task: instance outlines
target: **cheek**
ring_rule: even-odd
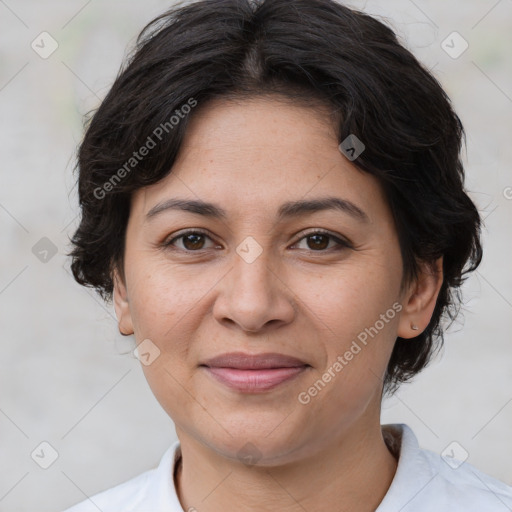
[[[188,418],[192,417],[196,412],[197,402],[191,398],[190,390],[194,389],[187,377],[188,377],[186,370],[179,361],[172,361],[163,354],[149,366],[143,366],[143,370],[145,377],[152,392],[162,408],[176,424],[181,424],[186,423]]]
[[[328,338],[324,339],[327,361],[324,367],[317,368],[297,398],[316,425],[321,424],[325,434],[333,433],[363,414],[374,409],[369,404],[379,404],[383,379],[396,337],[397,319],[396,311],[391,305],[386,309],[375,308],[376,315],[370,314],[369,305],[365,303],[366,309],[360,309],[351,316],[343,311],[337,318],[332,329],[335,334],[330,333]],[[385,320],[380,317],[381,312],[384,316]]]
[[[363,406],[375,393],[379,388],[397,335],[398,319],[401,306],[397,301],[401,274],[381,271],[383,266],[367,259],[368,264],[347,267],[323,282],[322,289],[316,286],[321,280],[309,280],[308,286],[303,288],[302,295],[308,298],[307,306],[318,329],[322,329],[323,347],[327,355],[325,367],[319,368],[310,382],[315,382],[325,374],[325,379],[316,385],[320,390],[317,395],[322,395],[319,402],[326,400],[342,410]]]
[[[165,410],[186,410],[187,405],[186,394],[182,390],[191,388],[190,381],[189,355],[194,344],[194,333],[197,328],[197,323],[206,312],[200,308],[208,300],[205,296],[218,280],[208,272],[192,275],[186,268],[183,272],[162,258],[157,261],[148,258],[132,263],[130,277],[130,307],[137,344],[147,339],[156,345],[159,356],[148,366],[141,363],[146,379],[157,399]]]
[[[337,272],[331,272],[329,276],[316,276],[308,279],[307,284],[295,289],[310,311],[314,312],[315,322],[320,328],[325,329],[325,334],[332,340],[329,344],[341,349],[359,334],[374,325],[393,305],[399,296],[399,288],[401,276],[398,272],[390,272],[388,264],[368,257],[366,261],[361,261],[356,264],[342,267]],[[392,321],[396,316],[396,312],[393,308],[386,317],[386,329],[383,329],[379,321],[379,330],[388,330],[395,325]]]
[[[130,307],[138,340],[139,336],[149,337],[153,336],[165,343],[172,338],[174,329],[181,329],[193,315],[194,309],[201,305],[201,301],[216,282],[215,276],[210,272],[203,272],[196,270],[195,276],[186,268],[176,266],[169,263],[163,257],[154,262],[149,258],[132,268],[130,294],[131,303]]]

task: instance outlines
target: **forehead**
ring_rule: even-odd
[[[340,196],[363,207],[383,200],[382,192],[374,177],[358,169],[340,153],[333,124],[326,109],[296,105],[275,98],[256,98],[236,101],[216,100],[197,110],[191,118],[178,156],[169,175],[159,182],[134,193],[133,207],[143,216],[158,203],[173,196],[221,203],[228,214],[246,210],[258,214],[279,213],[278,205],[293,200],[330,196]]]
[[[229,146],[230,141],[254,139],[260,143],[270,145],[293,145],[298,142],[325,143],[327,138],[336,143],[333,123],[329,121],[330,111],[327,106],[313,100],[309,106],[303,101],[297,101],[278,95],[269,95],[247,98],[217,98],[195,109],[188,125],[186,137],[183,142],[183,147],[193,147],[199,144],[204,147]]]

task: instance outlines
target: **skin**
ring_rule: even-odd
[[[235,503],[238,511],[374,511],[383,498],[393,479],[397,463],[384,443],[380,422],[382,380],[396,337],[413,338],[429,324],[442,281],[441,259],[437,263],[437,273],[423,265],[417,280],[402,288],[402,261],[395,227],[383,191],[374,177],[357,169],[339,150],[335,133],[324,110],[294,105],[277,97],[257,97],[250,100],[210,102],[193,112],[181,152],[170,174],[158,183],[134,192],[126,237],[124,276],[115,273],[114,304],[121,334],[134,334],[137,344],[148,338],[161,352],[151,364],[142,366],[154,395],[174,422],[184,458],[175,484],[184,510],[225,512]],[[250,353],[277,352],[296,357],[312,366],[297,377],[265,393],[247,394],[229,389],[198,366],[207,359],[232,350]],[[374,324],[396,302],[403,307],[306,406],[296,397],[315,383],[349,347],[358,334]],[[283,202],[332,196],[348,200],[366,213],[366,223],[346,212],[329,209],[279,221],[276,213]],[[227,211],[223,220],[185,211],[167,210],[146,221],[145,215],[159,202],[176,197],[213,202]],[[250,264],[235,251],[247,237],[253,237],[263,252]],[[203,228],[209,235],[175,239],[172,246],[163,246],[188,228]],[[257,455],[251,464],[244,464],[240,457],[249,443],[255,446]],[[310,235],[320,228],[332,233],[316,242]],[[350,241],[350,247],[338,246],[336,238]]]

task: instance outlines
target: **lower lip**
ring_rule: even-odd
[[[215,378],[229,387],[238,391],[249,393],[255,393],[272,389],[281,384],[294,378],[305,370],[307,366],[293,367],[269,369],[247,370],[230,368],[212,367],[205,367],[206,370]]]

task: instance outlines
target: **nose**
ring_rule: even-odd
[[[285,281],[284,271],[274,262],[273,266],[267,256],[268,250],[264,251],[254,261],[246,260],[235,253],[233,259],[233,267],[219,284],[219,291],[213,309],[213,314],[217,321],[229,327],[236,327],[246,332],[264,332],[273,326],[273,328],[293,322],[296,312],[296,303],[294,294]]]

